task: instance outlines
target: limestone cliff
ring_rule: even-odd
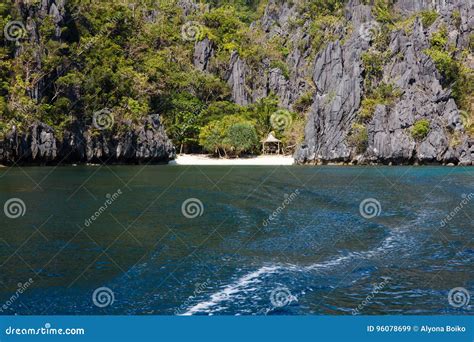
[[[374,50],[376,37],[383,28],[374,16],[374,3],[369,1],[350,0],[346,3],[344,13],[346,24],[334,29],[331,38],[316,55],[312,56],[311,20],[301,21],[307,1],[292,2],[271,0],[266,7],[263,17],[252,25],[261,25],[269,40],[276,36],[294,43],[286,58],[287,75],[283,75],[283,70],[263,62],[254,70],[236,52],[231,57],[226,78],[232,90],[232,99],[239,104],[251,103],[272,93],[277,94],[281,105],[290,109],[305,94],[312,93],[312,105],[306,113],[305,139],[294,155],[298,163],[350,162],[355,163],[458,163],[464,165],[472,165],[474,160],[474,143],[465,132],[460,111],[454,100],[450,85],[443,84],[442,77],[435,64],[425,51],[429,46],[430,38],[443,27],[447,28],[450,45],[454,47],[458,54],[468,50],[472,60],[471,46],[474,12],[472,1],[452,0],[397,0],[391,10],[404,18],[413,18],[411,29],[395,29],[384,33],[388,38],[384,64],[378,83],[390,85],[397,95],[390,103],[377,105],[371,118],[363,123],[367,136],[362,149],[351,142],[355,124],[360,122],[360,113],[363,99],[368,97],[369,90],[365,81],[368,72],[363,62],[363,55]],[[195,47],[194,64],[202,70],[208,70],[214,52],[212,42],[206,39],[197,43]],[[417,140],[411,133],[415,124],[426,119],[429,123],[429,134]],[[426,28],[422,24],[421,11],[437,12],[437,19]]]

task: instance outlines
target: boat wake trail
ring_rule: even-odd
[[[226,286],[221,290],[211,295],[210,299],[207,301],[201,302],[187,309],[187,311],[182,315],[192,315],[199,312],[210,312],[209,310],[217,305],[222,302],[226,300],[231,296],[235,294],[240,292],[248,287],[249,285],[259,283],[261,276],[273,274],[277,272],[281,267],[279,266],[264,266],[259,269],[240,278],[234,283]],[[247,291],[251,291],[248,288]]]
[[[288,264],[264,266],[239,278],[234,282],[228,285],[211,295],[209,299],[198,303],[189,307],[183,315],[193,315],[199,313],[205,313],[209,314],[224,309],[220,304],[231,299],[232,296],[236,297],[239,293],[246,293],[258,290],[258,288],[250,286],[263,282],[263,278],[283,272],[302,272],[306,273],[310,272],[321,271],[326,272],[336,267],[355,260],[368,259],[376,257],[380,258],[383,255],[387,255],[395,251],[400,251],[400,248],[407,247],[411,244],[404,238],[403,232],[399,231],[392,231],[378,246],[371,250],[359,252],[354,252],[325,261],[306,266]]]

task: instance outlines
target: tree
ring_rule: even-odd
[[[222,134],[220,125],[220,121],[213,121],[207,125],[203,128],[201,130],[199,137],[199,142],[202,147],[207,151],[217,155],[221,156],[220,152],[221,146],[222,148],[222,143],[225,137]]]
[[[245,122],[241,122],[243,123],[238,123],[231,126],[226,134],[225,145],[227,145],[232,153],[238,156],[245,152],[250,152],[254,151],[258,143],[258,137],[254,126]]]

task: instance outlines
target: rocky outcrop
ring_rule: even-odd
[[[139,123],[121,122],[105,129],[99,125],[95,125],[90,122],[83,122],[83,117],[73,117],[74,122],[61,132],[56,131],[51,127],[41,122],[35,122],[25,129],[20,130],[15,127],[0,142],[0,165],[45,164],[80,163],[151,163],[166,162],[175,157],[175,149],[166,133],[158,115],[149,115]],[[33,46],[40,46],[40,36],[39,23],[47,17],[51,18],[55,33],[53,39],[61,41],[65,23],[72,15],[66,8],[66,0],[44,0],[34,4],[24,1],[16,0],[15,3],[25,23],[28,38]],[[41,99],[51,82],[63,73],[59,69],[46,75],[26,90],[28,96],[36,102]],[[38,48],[34,51],[35,61],[32,65],[32,72],[42,73],[41,59],[42,49]],[[192,1],[181,1],[185,14],[191,13],[198,6]],[[15,54],[19,57],[23,52],[23,44],[17,44]],[[81,95],[72,92],[68,95],[70,99],[77,101]]]
[[[175,158],[175,149],[166,134],[161,123],[158,115],[151,115],[139,125],[127,124],[127,130],[103,131],[88,129],[77,123],[72,125],[72,129],[62,133],[61,137],[55,133],[53,129],[44,123],[38,122],[31,125],[25,133],[20,133],[15,129],[0,142],[0,164],[8,165],[37,164],[94,163],[155,163],[166,162]]]
[[[215,55],[213,44],[207,37],[200,41],[196,42],[194,52],[193,59],[193,63],[196,68],[201,71],[209,71],[210,63],[211,58]]]
[[[357,163],[452,163],[471,166],[474,162],[472,142],[465,133],[459,109],[452,94],[452,86],[445,83],[433,60],[425,50],[430,47],[430,39],[442,26],[447,28],[448,44],[460,58],[470,44],[474,25],[474,10],[472,1],[454,0],[395,0],[393,9],[407,18],[429,8],[437,13],[437,19],[428,27],[424,27],[421,18],[415,19],[413,27],[394,30],[392,24],[384,39],[384,63],[374,85],[391,85],[397,92],[390,101],[379,101],[368,117],[360,118],[364,102],[375,88],[367,85],[369,67],[363,65],[364,55],[378,49],[373,32],[381,29],[381,24],[375,19],[373,1],[347,0],[343,13],[339,12],[325,24],[310,22],[318,15],[302,15],[305,10],[305,1],[269,0],[261,18],[250,25],[250,34],[244,39],[256,39],[252,47],[267,44],[275,48],[267,56],[246,54],[245,46],[237,48],[229,55],[220,42],[211,36],[198,38],[190,57],[196,70],[219,76],[229,86],[232,101],[240,105],[249,105],[272,94],[277,96],[280,106],[292,110],[298,109],[306,118],[305,139],[294,155],[297,163],[323,163],[334,162]],[[14,129],[0,144],[0,162],[7,163],[21,162],[56,163],[63,160],[73,162],[93,162],[100,161],[123,162],[159,161],[173,158],[174,151],[157,117],[152,116],[137,125],[130,125],[127,130],[110,132],[91,129],[91,125],[80,123],[80,116],[63,132],[54,132],[51,127],[40,123],[32,124],[25,134]],[[61,41],[65,22],[72,16],[63,0],[43,0],[32,5],[28,2],[17,0],[16,3],[26,24],[29,38],[33,44],[40,42],[37,22],[50,15],[54,26],[54,39]],[[51,79],[57,79],[64,70],[54,70],[25,91],[36,102],[43,98]],[[210,10],[207,6],[192,0],[179,0],[181,20],[194,20],[198,13]],[[365,136],[363,147],[355,146],[352,138],[356,126],[363,125]],[[45,52],[39,48],[31,66],[31,73],[41,73],[41,54]],[[415,136],[412,129],[420,122],[429,123],[427,135]],[[74,102],[80,99],[80,93],[71,88],[66,97]],[[325,38],[316,44],[315,28],[318,24],[316,32]],[[20,44],[15,54],[23,53]],[[296,106],[301,98],[305,105]],[[157,16],[150,11],[150,20]]]
[[[393,9],[407,17],[428,9],[436,11],[439,17],[431,27],[423,27],[420,18],[415,21],[412,32],[408,33],[402,30],[392,32],[388,50],[388,62],[383,69],[381,82],[392,85],[401,91],[401,95],[390,104],[376,106],[372,119],[366,122],[367,140],[364,153],[352,145],[350,139],[354,125],[358,123],[362,100],[368,96],[364,80],[366,75],[362,59],[363,54],[372,50],[374,42],[374,31],[380,30],[380,25],[373,16],[373,6],[359,0],[348,0],[345,9],[345,17],[351,29],[337,28],[332,41],[325,42],[323,49],[311,60],[310,21],[302,22],[297,2],[270,0],[261,18],[250,27],[259,26],[265,33],[268,40],[275,38],[294,43],[285,60],[286,71],[265,59],[257,66],[252,66],[235,51],[231,56],[225,78],[231,90],[233,101],[241,105],[247,105],[272,94],[278,95],[280,106],[291,109],[302,95],[314,93],[313,104],[306,114],[307,120],[304,142],[295,153],[297,163],[351,162],[356,163],[456,163],[469,166],[474,162],[467,136],[464,132],[459,110],[451,95],[451,90],[442,86],[441,77],[432,60],[425,52],[429,45],[429,37],[444,24],[449,29],[449,43],[460,51],[468,46],[474,20],[472,4],[459,0],[396,0]],[[195,45],[194,64],[200,70],[209,71],[209,62],[213,55],[212,43],[206,39]],[[430,125],[428,135],[420,140],[414,138],[411,132],[414,125],[421,120],[428,120]],[[453,14],[454,10],[460,14],[459,22],[454,23]],[[298,25],[291,24],[298,20]]]
[[[236,103],[240,105],[247,105],[249,102],[248,94],[246,88],[247,67],[245,63],[239,56],[235,51],[231,56],[230,67],[230,71],[227,77],[227,81],[232,90],[232,100]]]
[[[305,133],[305,141],[296,153],[295,158],[300,164],[312,161],[345,161],[351,158],[352,150],[348,145],[347,136],[357,115],[361,102],[363,93],[362,85],[363,81],[363,71],[361,59],[362,53],[368,49],[369,43],[360,36],[365,32],[355,29],[353,34],[344,45],[339,40],[328,44],[326,48],[317,55],[314,63],[313,80],[317,88],[317,92],[314,99],[314,103],[309,113]],[[354,23],[355,28],[359,27],[365,22],[372,20],[370,7],[358,4],[350,7],[351,11],[347,13],[348,18]]]
[[[334,161],[364,163],[458,163],[462,165],[473,165],[474,159],[468,138],[464,133],[459,110],[451,95],[451,90],[442,88],[440,75],[431,59],[424,51],[429,45],[428,38],[431,32],[423,27],[420,18],[415,21],[413,32],[409,36],[402,30],[392,33],[389,51],[389,61],[383,70],[383,81],[387,84],[392,84],[403,93],[392,105],[379,105],[367,126],[368,146],[365,153],[359,154],[348,142],[352,126],[356,121],[362,98],[364,96],[363,81],[364,70],[361,61],[361,54],[370,48],[370,40],[363,39],[364,27],[372,20],[368,6],[361,5],[358,1],[351,1],[347,8],[348,16],[352,21],[355,33],[343,44],[338,41],[329,44],[326,49],[318,54],[315,61],[313,79],[318,89],[313,106],[309,114],[305,134],[305,141],[295,154],[295,159],[300,163],[322,163]],[[430,2],[433,8],[443,13],[433,26],[433,30],[443,23],[449,27],[453,9],[460,10],[462,23],[472,22],[473,11],[466,2],[450,1],[445,0],[442,5]],[[421,140],[416,140],[410,132],[414,124],[421,120],[427,120],[429,124],[429,133]],[[419,8],[416,1],[399,1],[397,5],[407,13],[416,12]],[[454,44],[463,44],[465,33],[455,31]],[[461,136],[460,140],[453,144],[453,135]]]

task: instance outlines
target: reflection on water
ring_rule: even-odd
[[[474,256],[474,200],[457,207],[474,191],[474,170],[465,168],[414,167],[233,167],[115,166],[111,167],[78,167],[6,169],[0,171],[0,205],[12,198],[21,199],[25,205],[25,215],[12,219],[1,213],[0,258],[0,303],[8,302],[1,314],[297,314],[370,314],[468,314],[472,312],[468,305],[458,308],[448,304],[448,292],[457,286],[473,290]],[[370,218],[360,213],[359,205],[366,199],[376,200],[380,210]],[[107,305],[94,304],[92,293],[101,286],[110,290]],[[20,283],[25,284],[31,278],[31,285],[12,301]]]

